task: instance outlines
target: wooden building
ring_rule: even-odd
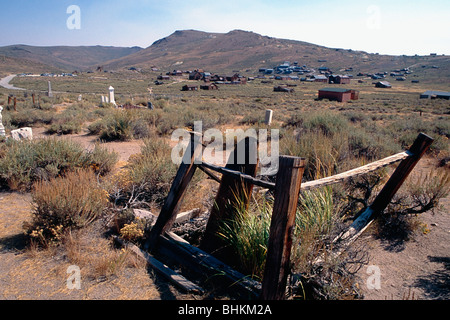
[[[380,88],[392,88],[392,86],[389,82],[385,81],[380,81],[376,83],[375,86],[375,87]]]
[[[328,79],[328,83],[331,84],[350,84],[350,78],[347,76],[335,75],[337,76],[330,75]]]
[[[196,85],[192,85],[188,84],[190,85],[186,85],[182,87],[182,91],[198,91],[198,86]]]
[[[220,88],[216,85],[218,84],[212,83],[208,83],[204,85],[201,85],[200,88],[202,90],[217,90]]]
[[[350,89],[338,88],[324,88],[319,90],[319,100],[324,99],[328,99],[334,101],[342,102],[346,102],[350,100],[358,100],[359,98],[359,91],[354,90]]]
[[[326,76],[322,75],[316,75],[312,77],[312,80],[315,82],[321,82],[326,83],[328,82],[328,78]]]
[[[421,94],[420,97],[422,99],[443,99],[450,100],[450,92],[436,91],[430,90]]]

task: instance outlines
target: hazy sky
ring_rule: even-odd
[[[61,45],[75,45],[139,46],[147,47],[157,40],[171,34],[177,30],[192,29],[204,31],[225,33],[235,29],[240,29],[278,38],[299,40],[335,48],[351,49],[383,54],[428,54],[432,52],[450,55],[450,0],[444,0],[311,0],[307,1],[299,0],[226,0],[222,1],[138,0],[44,0],[40,1],[22,0],[0,0],[1,17],[0,22],[0,46],[15,44],[23,44],[44,46]],[[76,11],[66,12],[71,5],[77,6],[80,10],[78,15]]]

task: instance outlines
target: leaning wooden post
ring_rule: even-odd
[[[347,231],[337,237],[334,241],[338,245],[343,247],[347,246],[356,239],[356,237],[366,229],[374,219],[375,219],[383,212],[416,165],[434,141],[432,138],[422,133],[420,133],[409,150],[406,152],[410,155],[399,163],[396,169],[375,199],[373,203],[356,219]]]
[[[155,224],[152,228],[150,232],[149,238],[144,248],[146,250],[150,249],[155,251],[159,237],[170,230],[175,220],[188,186],[194,174],[197,166],[194,162],[201,160],[201,152],[202,148],[201,139],[201,133],[191,132],[190,142],[178,171],[168,195],[162,208],[159,216]]]
[[[285,298],[285,294],[287,279],[290,267],[290,258],[293,232],[295,224],[295,218],[302,178],[305,165],[305,159],[296,157],[280,156],[279,171],[276,178],[275,197],[270,232],[266,262],[264,275],[262,283],[261,299],[266,300],[281,300]]]
[[[224,241],[218,234],[224,221],[232,221],[234,220],[239,208],[248,209],[249,204],[253,188],[253,184],[244,181],[228,175],[223,175],[221,181],[215,200],[200,247],[203,250],[211,254],[229,264],[232,264],[235,257]],[[247,137],[237,143],[231,155],[225,168],[241,172],[254,177],[256,176],[258,163],[257,154],[257,142],[255,138],[251,137]]]
[[[408,151],[411,155],[411,156],[403,160],[398,166],[390,178],[376,198],[371,206],[372,210],[376,213],[379,214],[385,209],[408,176],[425,153],[429,148],[433,142],[432,138],[422,133],[420,133],[409,150]]]

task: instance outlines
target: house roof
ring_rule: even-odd
[[[353,91],[351,89],[339,88],[322,88],[324,89],[320,89],[319,91],[335,92],[344,93]]]
[[[450,96],[450,92],[437,91],[429,90],[421,94],[424,96],[434,96],[432,95],[439,96]]]

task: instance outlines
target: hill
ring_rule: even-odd
[[[172,35],[155,42],[150,47],[130,55],[105,63],[105,69],[116,69],[133,67],[148,68],[155,65],[162,70],[172,70],[176,69],[189,70],[199,68],[215,72],[238,70],[242,71],[273,67],[285,61],[297,62],[301,65],[317,68],[323,66],[336,70],[349,67],[361,72],[379,72],[416,65],[427,64],[439,64],[449,70],[450,58],[446,56],[425,57],[421,56],[394,56],[374,54],[349,49],[331,48],[300,41],[274,38],[247,31],[235,30],[228,33],[213,33],[191,30],[175,31]]]
[[[12,74],[23,73],[27,72],[28,73],[37,73],[50,72],[55,73],[62,72],[59,68],[47,65],[36,61],[23,58],[10,57],[6,56],[0,55],[0,78]]]
[[[11,45],[13,46],[0,47],[0,56],[17,59],[27,60],[29,65],[33,62],[42,65],[47,65],[59,69],[67,71],[82,70],[109,60],[117,59],[139,51],[143,48],[135,47],[130,48],[124,47],[87,46],[76,46],[78,47],[62,46],[44,47],[21,45]]]

